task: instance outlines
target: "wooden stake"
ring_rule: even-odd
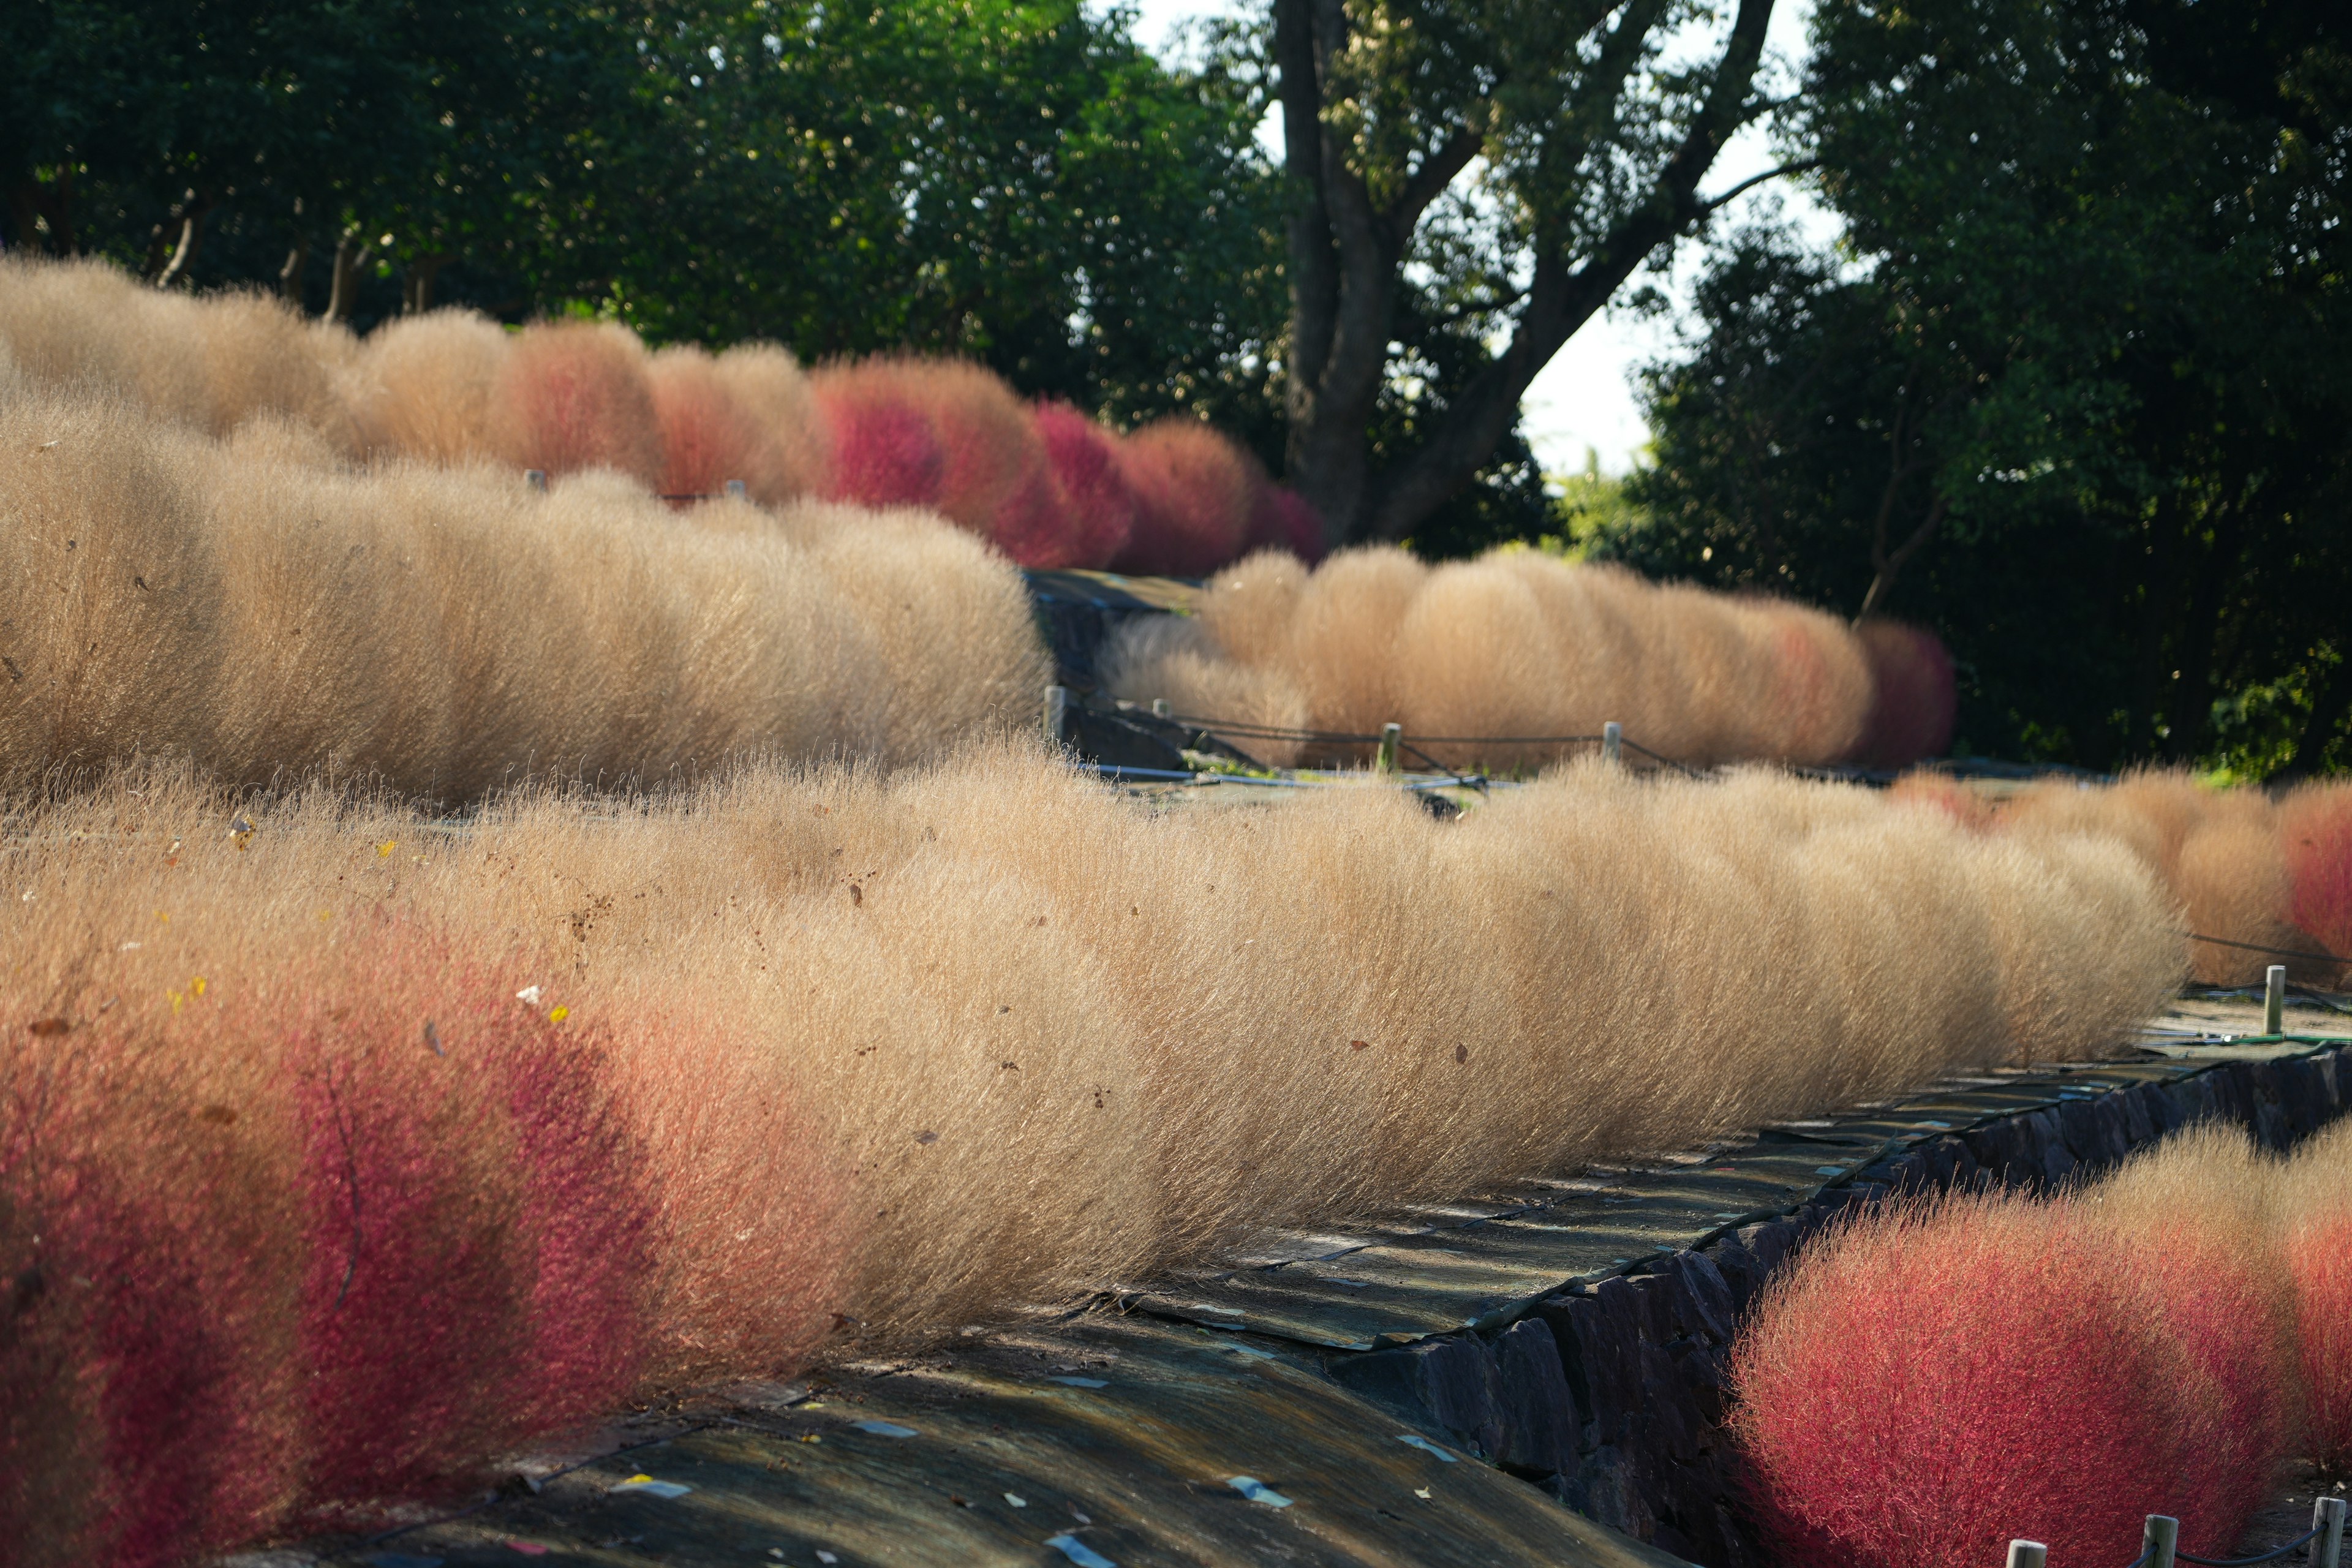
[[[1395,773],[1400,768],[1399,759],[1402,733],[1401,724],[1394,722],[1383,724],[1375,761],[1376,772]]]
[[[1622,728],[1621,721],[1605,721],[1602,728],[1601,754],[1604,761],[1613,763],[1622,761]]]
[[[1154,699],[1150,708],[1155,717],[1164,720],[1172,719],[1172,706],[1167,698]]]
[[[2315,1500],[2312,1526],[2320,1532],[2311,1542],[2309,1557],[2310,1568],[2339,1568],[2347,1513],[2347,1500],[2342,1497],[2324,1496]]]
[[[748,500],[746,482],[740,479],[726,479],[723,486],[724,494],[728,499],[739,500]]]
[[[2007,1568],[2047,1568],[2047,1548],[2044,1543],[2021,1539],[2014,1539],[2009,1543]]]
[[[527,483],[531,489],[541,492],[548,490],[548,476],[546,470],[532,468],[527,469],[525,475]]]
[[[2153,1514],[2146,1517],[2143,1540],[2146,1568],[2174,1568],[2179,1523],[2177,1518]]]
[[[2283,1034],[2283,1016],[2286,974],[2285,965],[2271,964],[2266,971],[2263,1033],[2274,1036]]]

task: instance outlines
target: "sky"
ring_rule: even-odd
[[[1632,467],[1648,435],[1633,390],[1633,378],[1642,366],[1672,350],[1678,316],[1643,321],[1604,314],[1592,319],[1539,374],[1523,401],[1523,427],[1539,460],[1550,474],[1582,470],[1591,452],[1605,473],[1621,474]],[[1836,219],[1795,182],[1778,179],[1727,206],[1722,218],[1735,220],[1774,199],[1808,237],[1823,243],[1837,233]],[[1167,57],[1172,34],[1188,21],[1240,10],[1234,0],[1136,0],[1136,37],[1147,46]],[[1736,136],[1718,158],[1701,193],[1721,191],[1777,163],[1763,132],[1752,127]],[[1808,0],[1782,0],[1774,9],[1767,52],[1791,67],[1803,57]],[[1686,240],[1677,247],[1669,295],[1682,300],[1696,274],[1701,248]],[[1721,27],[1678,41],[1677,47],[1702,48],[1728,26],[1728,7]]]

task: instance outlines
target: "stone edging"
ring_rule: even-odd
[[[1657,1255],[1514,1310],[1508,1320],[1385,1350],[1326,1354],[1323,1366],[1332,1378],[1433,1435],[1534,1482],[1580,1513],[1707,1568],[1761,1568],[1767,1560],[1735,1507],[1737,1479],[1723,1428],[1725,1359],[1740,1314],[1767,1279],[1811,1235],[1846,1208],[1901,1191],[1936,1191],[1979,1181],[2038,1189],[2104,1169],[2189,1122],[2213,1117],[2249,1128],[2264,1146],[2283,1150],[2343,1112],[2351,1086],[2341,1046],[2321,1046],[2299,1056],[2228,1060],[2175,1078],[2094,1093],[2061,1093],[2054,1105],[1995,1116],[1915,1140],[1893,1140],[1879,1156],[1783,1214],[1724,1226],[1688,1248]]]

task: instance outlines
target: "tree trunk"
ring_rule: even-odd
[[[403,314],[407,315],[422,314],[431,308],[433,290],[438,273],[452,258],[436,252],[413,259],[404,270],[403,279]]]
[[[278,274],[278,291],[281,299],[299,313],[304,309],[304,277],[310,247],[309,237],[299,236],[291,247]]]
[[[1538,373],[1656,247],[1686,231],[1707,209],[1696,188],[1743,115],[1773,0],[1742,0],[1712,89],[1652,190],[1579,262],[1570,257],[1563,229],[1543,239],[1507,347],[1463,390],[1427,442],[1374,481],[1370,470],[1369,425],[1384,384],[1400,271],[1421,216],[1485,146],[1486,106],[1473,105],[1457,133],[1429,153],[1391,198],[1379,206],[1348,159],[1349,145],[1322,122],[1331,63],[1349,47],[1344,0],[1274,0],[1275,55],[1285,121],[1285,160],[1297,202],[1287,228],[1291,318],[1286,365],[1286,479],[1323,513],[1331,544],[1366,536],[1400,539],[1472,480],[1516,421],[1520,398]],[[1602,47],[1624,55],[1612,93],[1639,64],[1640,47],[1662,7],[1634,0]]]
[[[330,300],[323,320],[340,324],[348,321],[355,305],[361,272],[373,256],[373,245],[361,240],[358,229],[346,230],[339,238],[333,261]]]
[[[167,261],[154,279],[155,286],[161,289],[168,289],[189,280],[189,269],[202,244],[205,220],[214,204],[211,195],[192,195],[190,202],[182,208],[176,239]]]

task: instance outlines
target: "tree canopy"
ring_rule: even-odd
[[[110,255],[160,283],[266,283],[358,324],[440,300],[471,303],[509,319],[562,309],[609,311],[659,341],[782,340],[807,358],[891,349],[972,353],[1021,384],[1129,419],[1196,406],[1279,450],[1268,346],[1282,331],[1278,179],[1255,143],[1256,89],[1218,66],[1171,71],[1133,43],[1123,16],[1093,17],[1074,0],[912,0],[860,10],[801,0],[531,6],[467,0],[396,0],[391,5],[36,0],[0,23],[23,68],[5,106],[10,245]]]
[[[2352,689],[2352,534],[2344,515],[2352,493],[2352,330],[2344,298],[2348,58],[2317,8],[2064,0],[1829,0],[1817,14],[1819,54],[1793,149],[1821,161],[1821,189],[1851,229],[1843,255],[1810,255],[1786,233],[1751,227],[1721,245],[1696,298],[1699,331],[1649,383],[1656,461],[1632,487],[1642,512],[1605,531],[1601,550],[1650,570],[1927,620],[1946,635],[1962,661],[1964,739],[1982,750],[2111,766],[2137,758],[2221,758],[2253,773],[2342,763]]]

